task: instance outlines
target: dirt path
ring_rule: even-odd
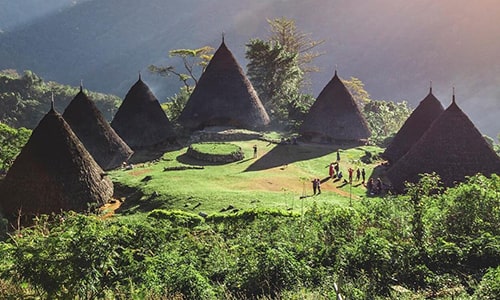
[[[113,202],[107,203],[99,209],[102,214],[101,219],[105,219],[109,218],[114,215],[115,211],[121,206],[122,202],[114,199],[114,200],[111,201]]]

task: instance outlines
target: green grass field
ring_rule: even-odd
[[[131,170],[117,170],[110,173],[117,191],[117,197],[126,200],[116,212],[125,214],[151,211],[156,208],[171,209],[179,209],[196,213],[203,212],[209,214],[223,211],[229,207],[234,207],[225,213],[243,209],[260,208],[274,208],[299,212],[307,208],[314,202],[318,204],[325,203],[356,206],[360,198],[366,196],[366,189],[358,182],[354,180],[352,186],[328,178],[328,165],[336,160],[337,147],[330,145],[309,144],[289,145],[279,145],[260,140],[231,142],[242,148],[246,157],[241,161],[225,164],[216,164],[195,160],[186,155],[186,148],[165,153],[158,162],[139,164]],[[361,159],[368,151],[374,156],[383,150],[372,145],[347,149],[340,148],[340,169],[347,179],[347,168],[365,168],[367,179],[379,162],[375,161],[369,164],[362,163]],[[311,181],[314,177],[322,180],[322,194],[313,196]],[[253,158],[253,145],[258,146],[258,158]],[[182,170],[170,170],[175,167],[186,167]]]

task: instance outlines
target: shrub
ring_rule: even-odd
[[[483,277],[478,287],[473,296],[474,299],[489,300],[497,299],[500,294],[500,266],[489,269]]]
[[[201,216],[182,211],[178,210],[174,210],[168,211],[170,210],[155,209],[148,214],[148,217],[153,218],[159,220],[167,220],[171,222],[173,226],[178,226],[192,228],[201,224],[205,221]]]

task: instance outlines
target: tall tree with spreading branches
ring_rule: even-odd
[[[172,96],[167,98],[167,103],[162,105],[171,121],[175,121],[181,113],[200,77],[210,61],[213,55],[214,48],[209,46],[205,46],[197,49],[176,49],[169,51],[169,57],[174,58],[172,57],[181,58],[183,71],[179,71],[175,66],[171,65],[164,66],[150,65],[148,68],[151,73],[165,77],[174,76],[184,84],[180,89],[180,91]]]

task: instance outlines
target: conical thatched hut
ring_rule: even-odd
[[[63,113],[63,117],[98,164],[105,170],[113,169],[119,167],[122,163],[130,158],[133,152],[127,144],[123,141],[109,124],[95,105],[86,95],[81,87],[79,92],[69,104]]]
[[[229,126],[250,129],[254,129],[263,127],[269,123],[269,117],[252,85],[231,52],[226,46],[223,40],[201,77],[178,120],[180,124],[187,128],[192,130],[199,129],[209,126]]]
[[[334,76],[321,92],[315,102],[311,107],[299,131],[303,138],[307,140],[315,140],[325,142],[359,142],[368,139],[371,134],[366,121],[349,91],[342,82],[335,71]]]
[[[170,142],[175,139],[175,134],[171,123],[163,110],[159,102],[148,86],[142,80],[140,76],[138,81],[131,87],[113,119],[111,125],[116,132],[134,151],[156,147]]]
[[[90,205],[102,205],[113,196],[113,184],[89,153],[59,113],[52,108],[44,117],[32,133],[30,138],[12,165],[2,183],[1,198],[1,206],[5,215],[10,218],[17,216],[19,211],[24,215],[47,214],[63,210],[86,211]]]
[[[463,181],[465,177],[481,173],[488,176],[493,173],[500,174],[500,159],[466,115],[457,105],[453,96],[453,102],[432,124],[417,143],[388,171],[387,176],[396,190],[404,190],[404,181],[417,182],[419,178],[419,174],[437,172],[445,186],[452,186],[457,182]]]
[[[435,119],[444,111],[444,108],[440,102],[432,93],[432,88],[430,88],[429,94],[422,100],[403,125],[394,137],[392,141],[386,149],[382,156],[382,157],[386,159],[392,164],[401,158],[420,138],[430,126]]]

